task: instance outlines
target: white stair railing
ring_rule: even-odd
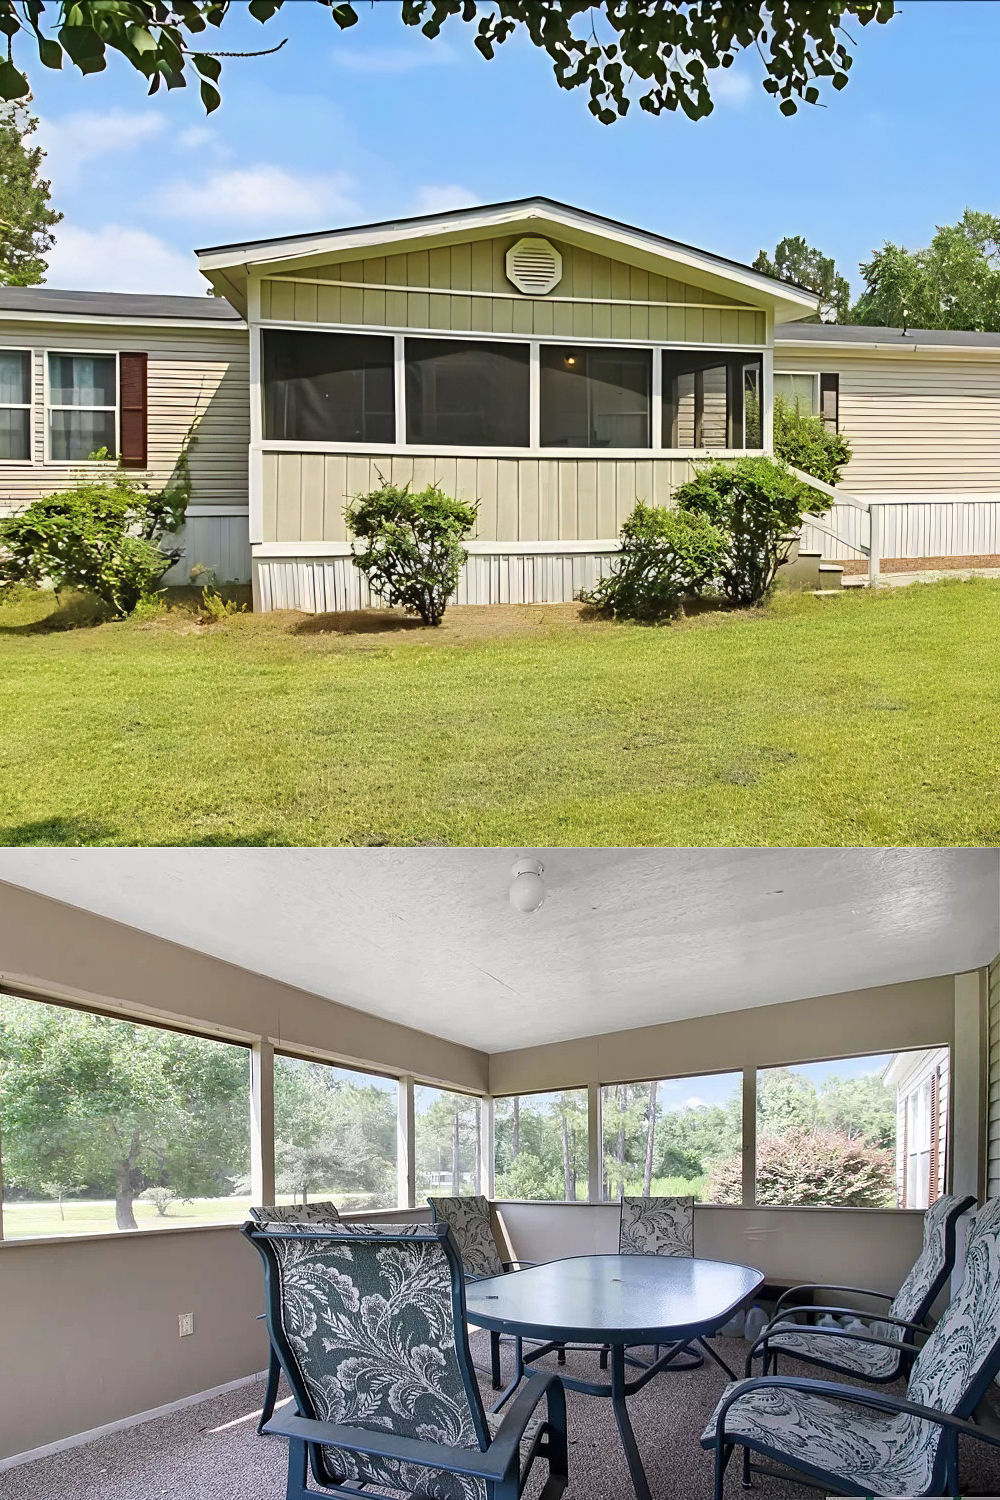
[[[867,545],[844,536],[812,513],[805,518],[811,526],[852,550],[866,557],[868,561],[868,581],[870,586],[877,582],[880,574],[881,552],[881,504],[869,502],[829,484],[789,464],[790,471],[803,483],[829,498],[832,503],[827,509],[832,511],[834,505],[845,505],[855,508],[868,517],[868,534]]]

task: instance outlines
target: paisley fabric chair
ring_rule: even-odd
[[[619,1255],[652,1255],[683,1258],[694,1256],[694,1196],[644,1198],[622,1196],[619,1237]],[[704,1363],[703,1356],[688,1344],[677,1345],[677,1360],[668,1367],[674,1371],[695,1368]],[[731,1380],[736,1374],[705,1339],[698,1338],[697,1343],[724,1371]],[[607,1368],[607,1350],[601,1350],[601,1368]],[[659,1345],[654,1354],[659,1357]]]
[[[753,1374],[753,1360],[760,1357],[763,1374],[777,1372],[779,1354],[878,1384],[892,1383],[905,1374],[917,1352],[916,1338],[929,1332],[924,1323],[936,1298],[943,1290],[955,1265],[958,1221],[977,1204],[975,1198],[944,1195],[924,1213],[922,1250],[895,1297],[856,1288],[856,1294],[888,1301],[888,1310],[869,1323],[868,1332],[843,1333],[827,1327],[813,1327],[795,1322],[795,1316],[832,1312],[849,1313],[857,1309],[802,1303],[801,1293],[827,1290],[834,1293],[854,1290],[841,1287],[795,1287],[781,1296],[775,1314],[747,1356],[746,1376]]]
[[[467,1281],[474,1281],[499,1275],[534,1264],[526,1261],[506,1261],[501,1257],[493,1230],[490,1200],[484,1196],[427,1198],[433,1221],[448,1224],[461,1257],[464,1276]],[[502,1389],[501,1360],[501,1335],[495,1331],[490,1331],[491,1380],[494,1391]],[[518,1346],[518,1366],[523,1345],[515,1339]],[[565,1363],[565,1352],[560,1350],[559,1363]]]
[[[722,1500],[725,1469],[737,1445],[743,1449],[744,1486],[749,1488],[751,1470],[787,1478],[789,1468],[809,1478],[821,1488],[849,1495],[910,1496],[959,1494],[958,1439],[962,1435],[1000,1446],[1000,1439],[968,1420],[1000,1370],[1000,1198],[982,1207],[972,1221],[962,1284],[914,1360],[904,1398],[874,1388],[775,1374],[737,1382],[727,1388],[701,1439],[703,1447],[715,1451],[715,1498]],[[778,1462],[784,1471],[752,1462],[752,1453]]]
[[[290,1445],[286,1500],[317,1495],[309,1480],[342,1496],[368,1496],[368,1485],[418,1500],[517,1500],[536,1460],[544,1460],[548,1471],[538,1500],[558,1500],[568,1484],[565,1397],[561,1380],[553,1371],[527,1383],[501,1422],[491,1431],[473,1373],[465,1325],[464,1276],[458,1254],[445,1224],[312,1226],[247,1223],[242,1231],[264,1261],[268,1333],[293,1395],[294,1410],[284,1410],[269,1421],[265,1434],[285,1437]],[[535,1416],[544,1397],[545,1416]]]
[[[321,1201],[296,1205],[271,1205],[251,1206],[249,1211],[253,1219],[259,1223],[305,1224],[313,1223],[328,1224],[340,1222],[339,1211],[333,1201]],[[269,1351],[267,1379],[262,1410],[257,1429],[259,1434],[273,1414],[280,1382],[280,1366],[272,1345]],[[264,1318],[266,1314],[259,1314],[258,1318]]]
[[[252,1218],[259,1223],[281,1223],[296,1224],[315,1223],[326,1224],[339,1222],[340,1215],[336,1205],[330,1200],[294,1205],[267,1205],[251,1207],[249,1211]]]

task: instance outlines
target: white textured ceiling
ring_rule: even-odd
[[[0,849],[0,877],[355,1007],[490,1051],[970,969],[990,960],[1000,948],[1000,852],[958,849],[322,849]],[[512,859],[519,852],[536,853],[545,863],[546,903],[525,917],[507,899]]]

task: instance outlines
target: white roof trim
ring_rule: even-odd
[[[370,226],[333,230],[290,240],[247,242],[197,252],[199,268],[206,274],[229,267],[274,266],[289,264],[329,252],[338,254],[386,244],[416,243],[446,233],[459,234],[478,229],[520,227],[528,224],[592,236],[657,257],[698,274],[721,278],[739,284],[774,302],[799,307],[811,313],[815,311],[815,296],[748,268],[742,268],[724,258],[670,241],[659,235],[609,221],[585,211],[539,199],[530,199],[511,204],[467,209]]]
[[[177,328],[215,332],[246,331],[248,325],[242,318],[229,320],[162,318],[120,315],[69,313],[56,310],[51,311],[0,309],[0,322],[30,323],[79,325],[88,327],[101,326],[147,328]]]
[[[1000,345],[938,344],[921,343],[914,339],[905,342],[901,339],[890,343],[879,341],[798,339],[793,336],[775,334],[775,358],[786,350],[804,351],[821,358],[824,353],[833,350],[840,354],[856,353],[862,356],[873,352],[897,354],[903,356],[918,354],[931,356],[947,354],[978,358],[982,357],[995,358],[1000,357]]]

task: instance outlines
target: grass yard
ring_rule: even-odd
[[[395,617],[236,616],[205,626],[184,606],[141,620],[67,629],[51,595],[21,593],[0,606],[0,841],[9,844],[120,844],[871,845],[1000,844],[1000,581],[976,579],[825,598],[785,595],[753,614],[706,614],[671,627],[640,627],[587,619],[578,606],[452,610],[436,632]]]
[[[41,1236],[114,1233],[116,1225],[114,1201],[67,1198],[61,1206],[55,1201],[24,1201],[10,1198],[3,1203],[3,1227],[5,1239]],[[137,1199],[134,1204],[134,1213],[139,1229],[146,1230],[221,1224],[241,1224],[249,1218],[249,1198],[243,1197],[180,1199],[169,1205],[166,1214],[159,1215],[153,1203]],[[350,1211],[356,1198],[362,1209],[369,1200],[364,1195],[318,1190],[310,1194],[311,1202],[334,1197],[344,1212]],[[278,1195],[278,1203],[292,1203],[290,1195]]]

